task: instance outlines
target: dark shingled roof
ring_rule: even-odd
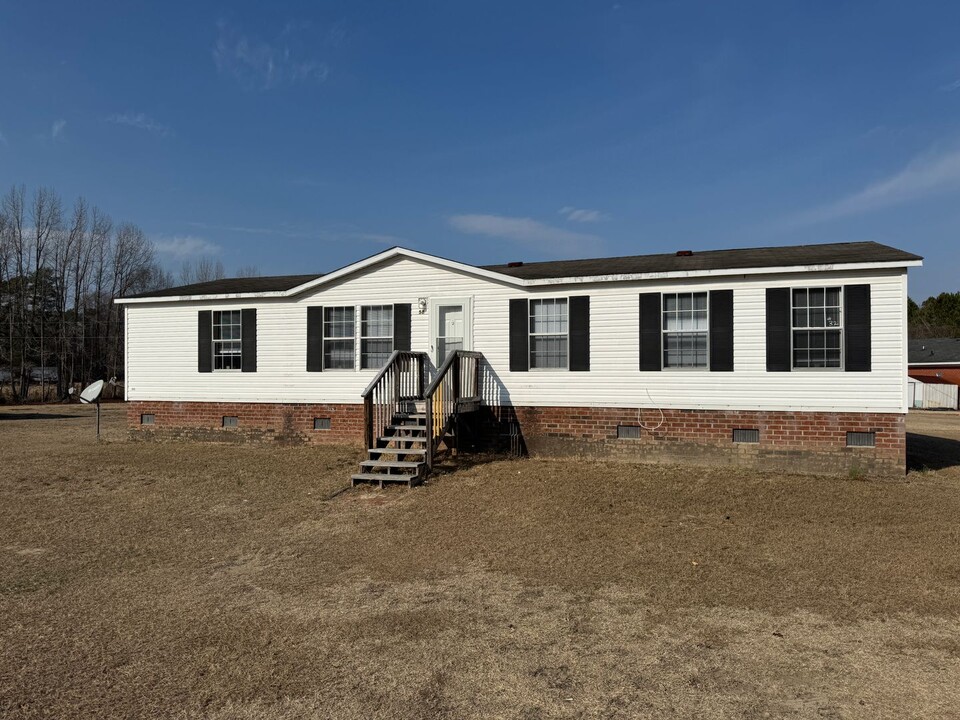
[[[960,338],[932,338],[928,339],[909,340],[908,349],[908,364],[960,363]]]
[[[209,295],[272,292],[277,292],[291,289],[322,276],[318,274],[276,276],[241,278],[227,278],[147,292],[131,296],[131,298],[145,298],[192,295]]]
[[[844,243],[703,251],[696,251],[687,256],[679,256],[675,253],[590,259],[524,263],[516,268],[505,265],[484,266],[484,269],[527,280],[624,274],[716,270],[870,262],[894,262],[920,260],[919,256],[873,242]]]
[[[873,242],[845,243],[723,250],[697,251],[683,257],[675,253],[575,260],[523,263],[513,268],[506,264],[482,266],[487,270],[526,280],[687,271],[724,270],[771,267],[827,265],[868,262],[900,262],[922,260],[919,256]],[[317,278],[323,274],[223,279],[132,295],[131,298],[150,298],[286,291]]]

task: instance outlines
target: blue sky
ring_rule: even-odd
[[[927,266],[911,275],[913,297],[957,289],[960,204],[960,2],[841,2],[475,2],[277,2],[273,3],[7,2],[0,4],[0,190],[14,183],[54,186],[69,202],[80,193],[115,217],[144,227],[169,268],[203,253],[222,260],[228,271],[254,264],[265,274],[325,271],[396,244],[475,263],[871,239],[921,253]]]

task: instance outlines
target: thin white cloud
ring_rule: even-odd
[[[952,92],[960,90],[960,79],[956,80],[940,87],[940,90],[946,92]]]
[[[609,216],[597,210],[586,209],[582,209],[571,206],[565,206],[559,210],[559,214],[563,216],[569,221],[586,223],[604,221],[609,219]]]
[[[128,112],[120,114],[114,114],[107,117],[105,121],[115,124],[127,126],[140,130],[156,134],[162,137],[169,136],[172,132],[170,127],[155,120],[143,113],[136,113]]]
[[[67,121],[61,118],[54,121],[51,128],[51,138],[54,140],[59,140],[64,139],[64,134]]]
[[[530,218],[511,217],[486,214],[463,214],[449,217],[447,222],[456,230],[466,234],[487,236],[517,242],[554,255],[566,255],[585,250],[602,242],[601,238],[595,235],[573,232],[548,225]]]
[[[802,213],[793,219],[791,225],[798,226],[814,224],[866,213],[905,203],[945,191],[954,187],[960,187],[960,149],[944,153],[923,155],[913,159],[903,169],[889,177],[871,184],[859,191],[832,203]]]
[[[179,259],[197,256],[203,256],[219,254],[222,248],[216,244],[196,236],[183,236],[161,237],[153,241],[154,247],[159,253]]]
[[[219,21],[218,26],[218,36],[213,49],[213,58],[217,68],[222,73],[233,77],[247,90],[267,90],[283,85],[324,83],[330,73],[327,63],[311,57],[305,57],[291,46],[289,35],[304,28],[288,23],[281,35],[282,43],[273,44],[249,38],[238,29],[224,21]]]

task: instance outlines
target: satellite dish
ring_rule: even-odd
[[[85,388],[80,395],[80,402],[84,404],[94,403],[98,401],[102,393],[104,385],[104,380],[97,380]]]
[[[100,436],[100,399],[104,386],[104,380],[97,380],[85,388],[80,394],[80,403],[87,404],[95,403],[97,411],[97,435],[98,441]]]

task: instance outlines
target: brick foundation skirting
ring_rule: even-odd
[[[490,441],[512,435],[532,456],[569,457],[655,463],[744,466],[797,472],[903,475],[907,452],[904,414],[756,411],[664,410],[662,420],[658,410],[644,410],[638,419],[637,408],[576,407],[485,407],[481,413],[482,421],[470,423],[478,439]],[[272,440],[280,442],[322,444],[363,444],[363,407],[359,404],[221,403],[138,401],[128,403],[128,419],[133,437],[176,438],[228,441]],[[847,447],[847,432],[874,433],[875,447]],[[758,443],[733,442],[734,429],[758,429]],[[617,429],[621,426],[640,427],[638,438],[619,439]],[[330,418],[330,430],[314,430],[314,418]],[[223,428],[223,417],[237,417],[237,428]],[[140,424],[144,415],[153,415],[152,425]]]
[[[132,438],[138,439],[178,439],[209,440],[226,442],[269,441],[296,444],[360,444],[363,440],[363,406],[359,404],[301,404],[136,401],[127,403],[127,416]],[[330,430],[314,430],[315,418],[330,419]],[[237,427],[223,427],[223,417],[237,417]],[[153,415],[153,424],[142,424],[143,415]]]
[[[659,411],[645,409],[638,418],[637,408],[557,407],[517,407],[504,413],[514,416],[527,450],[531,455],[584,457],[638,462],[710,465],[731,465],[779,469],[790,472],[833,473],[861,472],[880,475],[904,475],[906,463],[905,416],[901,414],[759,411],[664,410],[662,419]],[[847,447],[847,432],[873,432],[876,447]],[[759,430],[759,443],[741,443],[732,441],[735,428]],[[618,439],[619,425],[641,428],[637,439]]]

